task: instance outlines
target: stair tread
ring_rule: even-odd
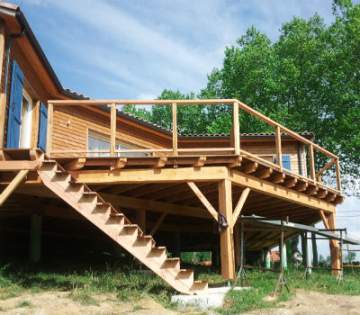
[[[179,257],[167,257],[167,248],[164,246],[156,246],[156,243],[152,235],[144,234],[142,230],[138,224],[133,224],[126,218],[125,214],[116,210],[111,203],[104,201],[96,191],[92,191],[84,184],[75,180],[70,173],[65,170],[54,160],[45,160],[44,163],[58,165],[53,168],[51,173],[60,177],[57,180],[51,181],[46,175],[50,169],[50,165],[39,171],[39,175],[44,174],[43,180],[45,184],[56,193],[65,201],[82,204],[80,210],[73,204],[74,209],[81,212],[84,216],[88,216],[86,209],[98,212],[96,220],[103,220],[104,229],[107,224],[115,224],[119,226],[118,235],[114,234],[111,229],[107,230],[115,235],[113,236],[122,235],[117,241],[119,245],[124,247],[131,246],[130,252],[141,261],[181,293],[194,294],[207,288],[208,282],[204,280],[199,280],[193,281],[194,270],[190,269],[181,269],[180,265],[181,261]],[[66,185],[59,187],[55,182],[61,179],[61,176],[68,176],[70,185]],[[77,187],[76,192],[80,192],[79,196],[84,197],[81,202],[81,198],[76,201],[72,201],[73,197],[69,198]],[[85,198],[90,196],[99,197],[92,203],[88,202]],[[58,189],[62,189],[67,194],[59,194]],[[106,215],[102,216],[98,215],[106,209]],[[146,245],[146,251],[144,252],[145,247],[142,249],[142,245]],[[72,192],[68,188],[73,186]],[[84,186],[84,191],[80,188]],[[137,251],[140,253],[138,257]],[[163,269],[160,272],[159,268]]]

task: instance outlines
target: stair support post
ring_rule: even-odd
[[[233,235],[232,220],[233,215],[232,212],[232,182],[228,179],[224,179],[218,184],[219,204],[219,213],[224,216],[227,221],[227,227],[222,228],[220,232],[220,247],[221,269],[221,273],[224,278],[231,280],[235,279],[234,239]]]
[[[31,262],[33,263],[37,263],[39,262],[41,258],[42,236],[42,216],[38,214],[32,214],[30,220],[30,236],[29,253],[29,257]]]

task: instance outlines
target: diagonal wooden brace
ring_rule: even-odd
[[[0,206],[4,205],[3,204],[16,189],[25,179],[27,175],[29,172],[29,170],[20,170],[14,178],[2,192],[1,191],[0,198]]]

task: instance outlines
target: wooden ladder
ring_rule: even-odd
[[[184,294],[197,294],[207,290],[208,284],[206,281],[194,281],[194,274],[192,270],[180,268],[180,258],[168,258],[166,247],[156,246],[155,241],[151,235],[145,235],[138,225],[132,224],[124,214],[118,211],[110,204],[104,201],[98,193],[90,189],[87,185],[75,182],[71,175],[60,166],[56,161],[50,160],[44,160],[41,166],[38,170],[39,175],[45,185],[54,193],[113,240],[147,267],[163,279],[176,290]]]

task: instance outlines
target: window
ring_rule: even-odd
[[[33,102],[31,98],[25,90],[23,90],[22,105],[21,121],[20,142],[20,147],[23,148],[29,148],[31,147],[32,125],[32,124]]]
[[[291,170],[291,159],[290,155],[282,155],[282,164],[283,168],[288,169],[286,170]]]
[[[91,130],[89,130],[88,137],[88,151],[93,151],[88,155],[98,157],[110,157],[110,141],[108,136],[101,134]],[[116,150],[137,149],[141,148],[134,145],[126,144],[117,140],[116,145]],[[142,152],[130,152],[128,153],[118,153],[118,156],[127,157],[143,157],[148,155]]]

